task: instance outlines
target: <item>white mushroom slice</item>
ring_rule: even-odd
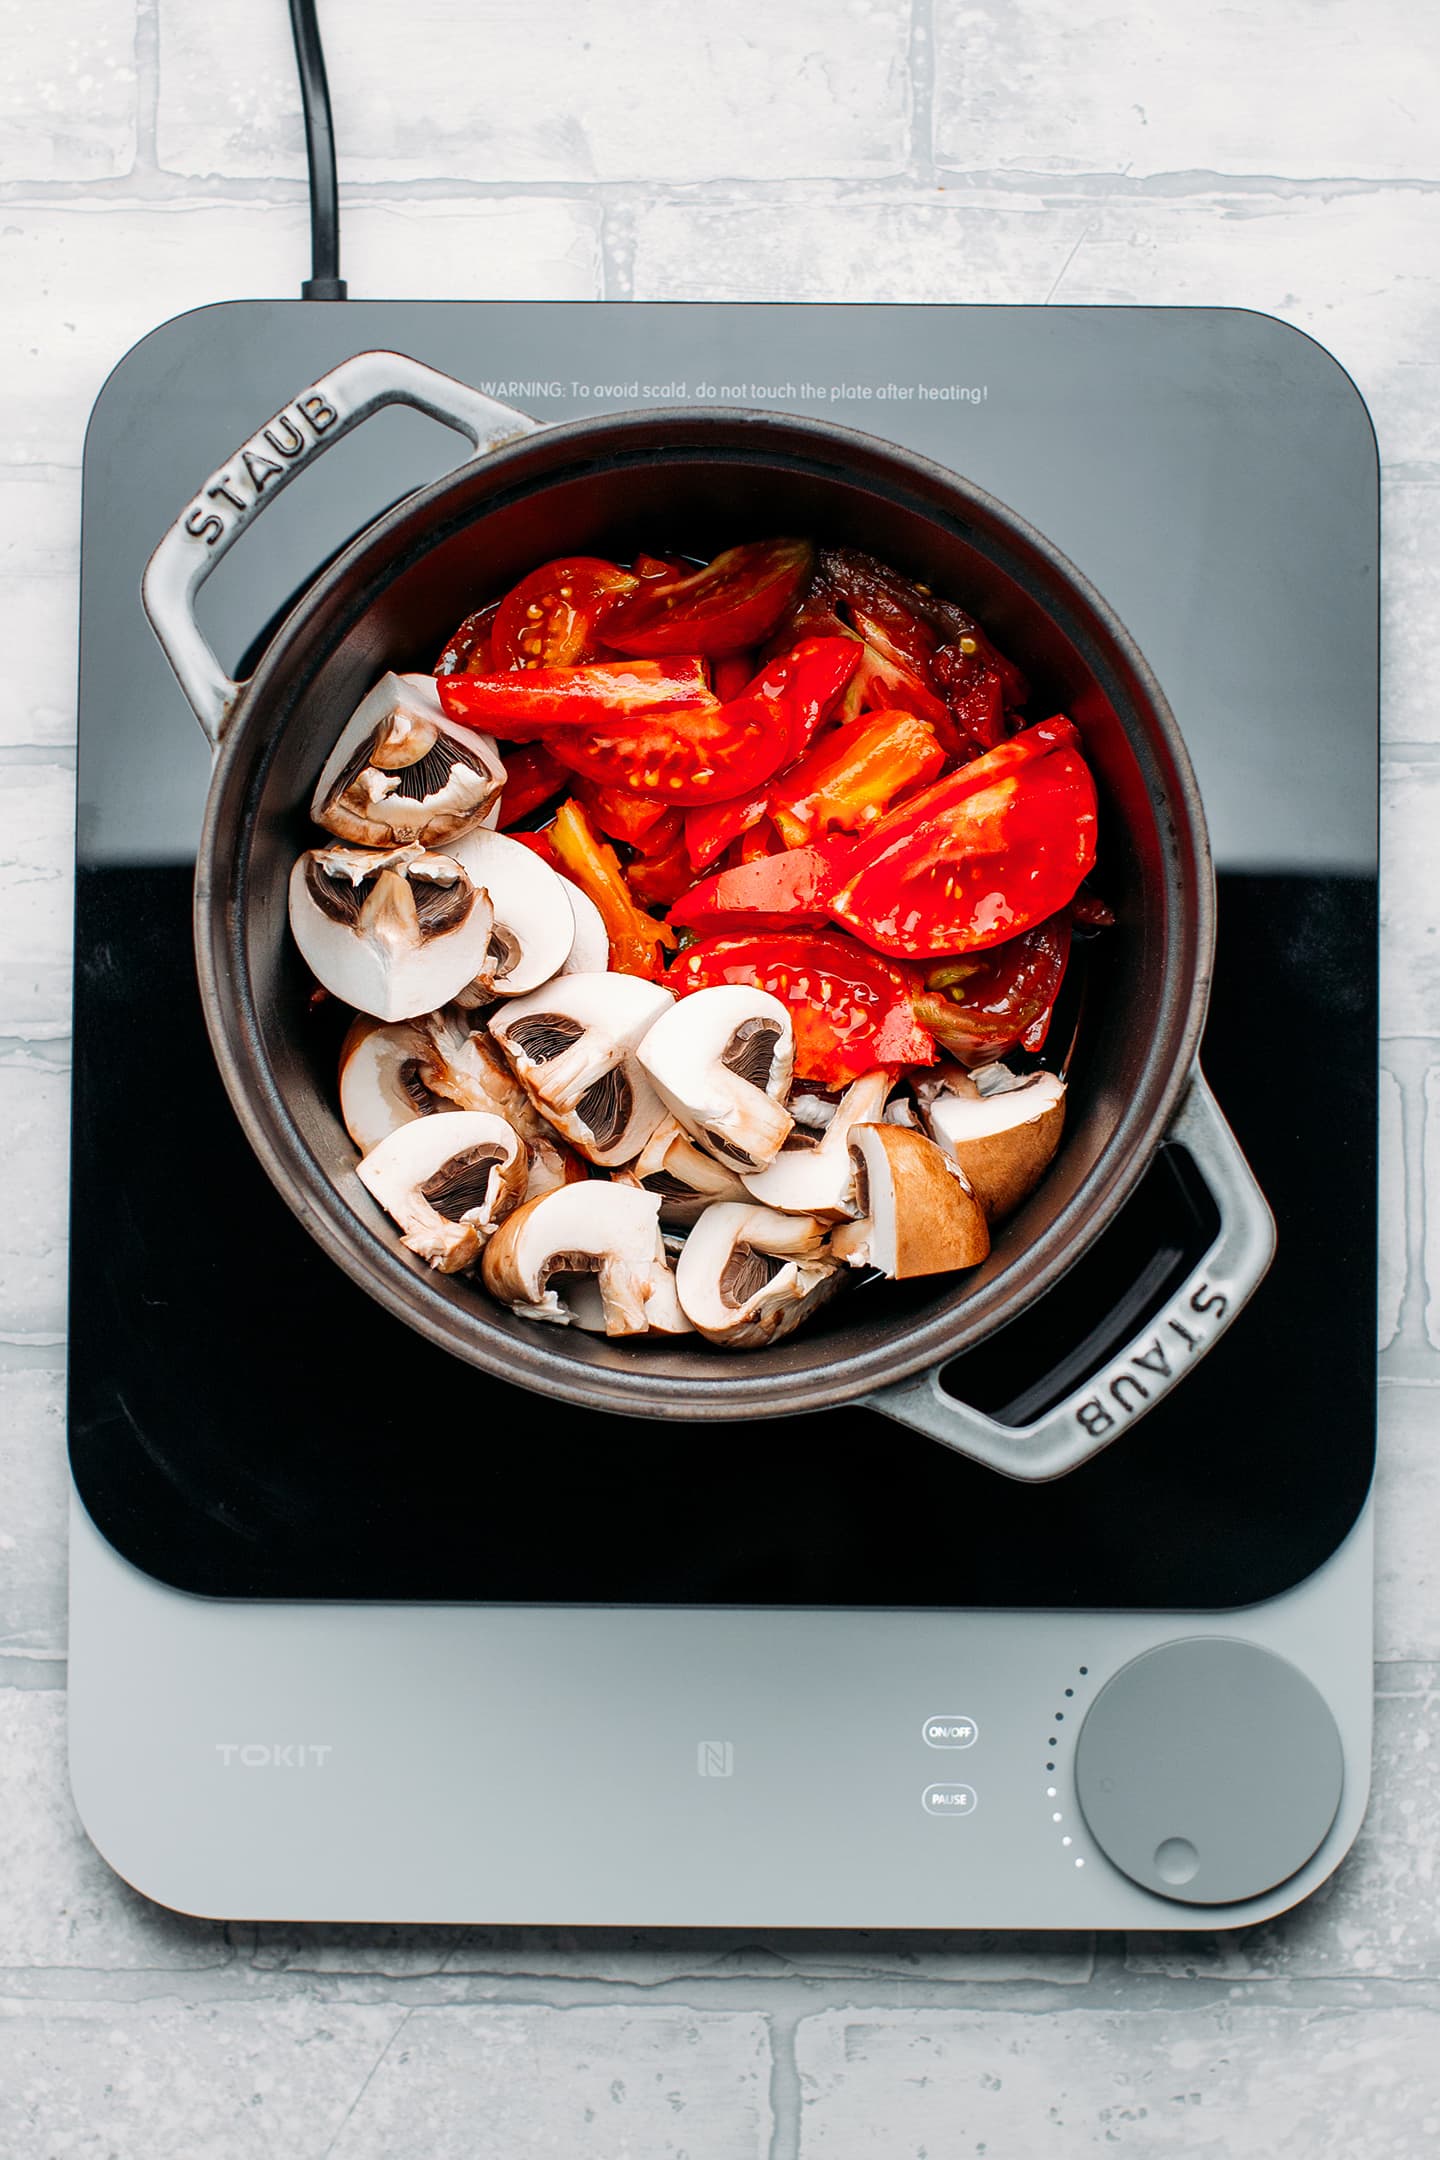
[[[564,1279],[564,1299],[572,1325],[585,1332],[603,1334],[608,1332],[604,1303],[597,1276],[573,1274]],[[694,1331],[679,1303],[673,1274],[668,1268],[663,1278],[656,1270],[646,1308],[648,1334],[686,1334]]]
[[[869,1266],[894,1279],[907,1279],[974,1267],[988,1255],[991,1240],[984,1210],[959,1167],[925,1134],[882,1121],[855,1127],[849,1141],[861,1221],[843,1226],[831,1240],[831,1253],[851,1266]]]
[[[792,1331],[840,1283],[841,1271],[824,1252],[825,1226],[813,1217],[796,1217],[744,1202],[718,1204],[707,1209],[688,1237],[676,1268],[676,1285],[682,1307],[698,1332],[711,1342],[737,1349],[760,1349]]]
[[[395,1130],[360,1162],[357,1175],[401,1228],[405,1246],[442,1273],[454,1273],[474,1263],[484,1243],[522,1199],[528,1172],[525,1144],[502,1119],[482,1112],[458,1112],[442,1117],[420,1119]]]
[[[969,1075],[957,1070],[946,1071],[941,1087],[922,1082],[921,1098],[927,1130],[964,1172],[991,1222],[1010,1214],[1037,1185],[1055,1156],[1063,1132],[1066,1084],[1056,1075],[1042,1070],[1027,1076],[1006,1075],[1014,1084],[1001,1088],[979,1089]]]
[[[696,1146],[675,1117],[663,1117],[628,1171],[617,1173],[620,1177],[660,1196],[660,1221],[669,1228],[692,1225],[709,1205],[722,1201],[746,1201],[747,1195],[737,1176]]]
[[[360,1011],[386,1022],[415,1017],[447,1002],[485,965],[493,929],[489,903],[454,859],[413,845],[384,852],[334,846],[309,850],[298,858],[289,881],[289,915],[293,935],[308,966],[327,990]]]
[[[386,674],[362,702],[342,732],[322,770],[310,807],[313,820],[338,838],[354,844],[387,847],[410,843],[439,848],[474,828],[497,807],[506,774],[495,743],[490,736],[457,725],[443,713],[432,676]]]
[[[508,1001],[490,1018],[489,1027],[537,1110],[590,1161],[607,1168],[631,1163],[659,1124],[665,1108],[640,1067],[635,1047],[673,1002],[670,991],[636,977],[608,973],[561,976],[530,997]]]
[[[663,1101],[687,1132],[720,1161],[742,1172],[760,1169],[774,1160],[794,1123],[783,1102],[793,1070],[794,1040],[789,1011],[779,999],[755,987],[717,985],[682,998],[651,1030],[638,1050],[641,1063]]]
[[[787,1106],[796,1124],[813,1133],[821,1134],[827,1130],[838,1108],[838,1097],[816,1093],[798,1087],[792,1090]]]
[[[741,1177],[747,1191],[765,1206],[800,1215],[813,1214],[831,1222],[855,1213],[854,1175],[847,1142],[854,1126],[881,1118],[893,1081],[892,1075],[880,1070],[854,1081],[842,1095],[824,1135],[817,1142],[812,1135],[797,1133],[765,1171]]]
[[[470,1005],[529,993],[556,975],[565,964],[576,938],[576,917],[566,892],[566,881],[529,848],[503,834],[481,828],[456,841],[452,852],[473,883],[487,894],[494,914],[490,947],[472,983],[463,987],[461,1002]]]
[[[427,1077],[434,1049],[424,1022],[381,1023],[361,1015],[351,1025],[342,1043],[339,1071],[340,1112],[349,1135],[363,1155],[393,1131],[417,1118],[455,1107],[436,1092]]]
[[[427,1051],[418,1082],[433,1092],[437,1107],[489,1111],[506,1119],[530,1149],[530,1165],[525,1197],[534,1197],[566,1183],[579,1181],[588,1174],[583,1163],[563,1142],[537,1110],[489,1035],[473,1028],[461,1007],[448,1007],[414,1024],[423,1032]]]
[[[610,964],[610,942],[600,911],[590,896],[571,880],[561,875],[560,880],[574,916],[575,936],[571,951],[560,971],[563,974],[607,972]]]
[[[907,1095],[895,1095],[887,1104],[883,1116],[884,1122],[915,1131],[923,1130],[914,1099]]]
[[[633,1187],[595,1180],[569,1186],[522,1204],[488,1243],[482,1265],[483,1279],[491,1294],[525,1317],[569,1324],[577,1319],[570,1301],[571,1281],[578,1276],[593,1276],[600,1297],[604,1331],[609,1336],[643,1335],[657,1318],[663,1326],[675,1317],[674,1288],[660,1233],[657,1197]],[[581,1299],[587,1324],[594,1318],[593,1303]]]

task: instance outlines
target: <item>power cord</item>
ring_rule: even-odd
[[[312,274],[302,285],[302,297],[307,300],[345,301],[348,286],[339,274],[339,213],[336,156],[324,55],[314,0],[288,0],[303,104],[309,178]]]

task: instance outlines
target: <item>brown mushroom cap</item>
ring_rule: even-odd
[[[1062,1136],[1065,1113],[1065,1086],[1057,1076],[1040,1072],[1021,1085],[984,1095],[967,1079],[952,1079],[927,1103],[926,1123],[934,1139],[962,1169],[991,1223],[1012,1213],[1036,1187],[1055,1157]]]
[[[865,1256],[869,1264],[898,1280],[970,1268],[979,1264],[990,1251],[989,1227],[983,1210],[967,1181],[932,1140],[909,1128],[882,1122],[855,1127],[849,1142],[856,1173],[857,1200],[871,1227]]]

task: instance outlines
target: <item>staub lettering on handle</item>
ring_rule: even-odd
[[[1231,1302],[1226,1293],[1204,1278],[1187,1286],[1187,1292],[1158,1320],[1156,1330],[1149,1340],[1099,1376],[1094,1392],[1075,1405],[1075,1418],[1087,1435],[1098,1438],[1133,1416],[1176,1383],[1191,1361],[1209,1345],[1209,1328],[1220,1323]]]
[[[312,388],[295,399],[244,444],[226,468],[214,474],[183,518],[184,532],[208,549],[215,546],[229,529],[238,525],[256,508],[266,490],[304,460],[341,417],[327,395]]]

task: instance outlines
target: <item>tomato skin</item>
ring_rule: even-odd
[[[1066,971],[1071,945],[1071,922],[1068,908],[1000,945],[926,971],[926,989],[915,997],[915,1014],[949,1053],[971,1068],[992,1062],[1019,1046],[1033,1052],[1043,1047],[1050,1017]]]
[[[591,823],[608,837],[639,847],[660,821],[672,815],[668,804],[659,798],[582,783],[579,790]]]
[[[573,666],[598,655],[595,633],[598,623],[638,587],[637,576],[604,559],[584,556],[558,559],[534,569],[499,602],[492,633],[492,668],[527,669]]]
[[[606,618],[601,628],[602,642],[612,650],[634,655],[699,654],[712,658],[756,646],[767,637],[810,570],[814,557],[809,541],[779,540],[749,544],[725,551],[704,568],[668,582],[646,580]]]
[[[1006,709],[1024,706],[1030,689],[1022,671],[1002,653],[967,611],[910,581],[877,558],[855,549],[823,550],[818,570],[848,608],[858,630],[884,657],[904,667],[931,689],[939,687],[932,675],[938,647],[964,641],[999,678]]]
[[[675,948],[675,933],[638,906],[623,875],[615,850],[593,831],[581,805],[571,797],[562,806],[546,835],[553,846],[556,866],[597,904],[610,942],[610,969],[659,982],[663,977],[662,950]]]
[[[910,670],[891,660],[866,643],[861,643],[859,659],[842,702],[841,716],[848,721],[869,710],[906,710],[931,725],[948,749],[955,736],[947,705]]]
[[[667,845],[637,858],[626,866],[624,875],[632,893],[645,905],[667,907],[687,889],[693,877],[685,845],[683,828],[677,818],[670,832]]]
[[[651,711],[667,712],[716,706],[703,662],[694,658],[668,661],[618,661],[549,670],[532,669],[437,677],[437,690],[443,709],[451,719],[513,741],[540,740],[559,730],[593,727],[619,717]]]
[[[492,635],[494,623],[499,611],[499,602],[492,602],[466,617],[453,634],[437,659],[433,672],[438,676],[457,673],[482,673],[491,671],[496,665],[492,657]]]
[[[671,921],[679,926],[704,932],[820,924],[828,920],[831,900],[855,851],[854,842],[832,840],[807,847],[766,854],[717,873],[693,887],[671,908]]]
[[[500,803],[498,829],[505,831],[551,799],[566,783],[568,775],[541,744],[531,744],[513,750],[504,761],[506,775]]]
[[[903,711],[879,712],[829,732],[771,786],[771,812],[784,840],[797,847],[834,829],[854,832],[874,823],[900,792],[936,779],[946,762],[945,752],[930,725]]]
[[[855,639],[840,637],[807,638],[767,664],[749,685],[750,694],[768,697],[786,706],[789,722],[783,764],[802,756],[823,723],[833,714],[861,662],[862,650]]]
[[[1097,814],[1094,782],[1075,746],[1078,732],[1062,715],[1018,734],[889,813],[859,845],[844,884],[830,896],[832,914],[876,950],[910,958],[963,953],[1001,944],[1065,906],[1094,862]]]
[[[669,967],[664,983],[681,997],[699,988],[729,984],[755,985],[779,997],[788,1006],[795,1031],[795,1077],[839,1088],[873,1070],[934,1063],[936,1042],[916,1020],[911,1006],[917,983],[909,971],[883,960],[849,937],[834,931],[792,933],[716,936],[688,948]]]
[[[689,810],[686,815],[685,836],[691,871],[699,872],[719,858],[730,844],[766,816],[771,799],[768,786],[751,795]]]
[[[632,715],[594,723],[586,729],[559,728],[545,738],[555,758],[573,772],[615,790],[659,795],[666,803],[682,809],[711,802],[719,792],[754,788],[768,779],[784,751],[785,715],[768,698],[746,697],[722,705],[712,700],[708,706]]]
[[[713,686],[716,694],[722,701],[739,696],[749,685],[756,671],[749,653],[737,653],[717,658],[713,668]]]

